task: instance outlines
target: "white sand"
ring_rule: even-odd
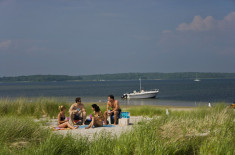
[[[132,116],[131,115],[129,123],[130,122],[128,126],[121,126],[117,125],[114,127],[99,127],[87,129],[83,128],[80,128],[72,130],[73,129],[67,130],[60,130],[52,131],[57,134],[67,135],[65,134],[70,134],[76,138],[76,137],[81,136],[85,136],[89,139],[92,139],[95,134],[99,134],[104,132],[109,133],[113,136],[120,136],[122,132],[126,132],[131,130],[133,127],[135,125],[140,121],[143,119],[151,119],[149,118],[145,118],[141,116]],[[48,127],[57,127],[57,119],[48,119],[47,126]],[[46,120],[45,118],[44,121]]]
[[[93,137],[95,134],[99,134],[103,132],[110,133],[110,135],[115,136],[120,136],[122,132],[126,132],[131,130],[132,129],[132,125],[127,126],[123,126],[123,127],[116,125],[118,126],[112,127],[101,127],[86,129],[85,128],[81,129],[77,128],[79,129],[69,130],[60,130],[54,131],[55,133],[64,135],[69,134],[70,134],[74,137],[79,136],[85,136],[89,139],[93,139]]]

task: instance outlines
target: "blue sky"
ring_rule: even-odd
[[[5,76],[32,75],[37,74],[78,75],[133,72],[235,72],[235,0],[199,0],[195,1],[179,0],[64,0],[0,0],[0,77]]]

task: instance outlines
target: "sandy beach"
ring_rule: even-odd
[[[95,134],[99,134],[104,132],[109,134],[113,136],[120,136],[121,134],[121,133],[130,131],[136,125],[142,120],[150,120],[154,118],[158,118],[161,116],[156,116],[152,118],[141,116],[131,116],[129,120],[129,124],[128,126],[112,125],[101,127],[92,128],[88,129],[85,129],[85,126],[81,126],[77,129],[71,130],[73,129],[57,130],[53,131],[54,133],[64,135],[70,134],[74,137],[84,136],[88,138],[88,139],[92,139]],[[49,119],[45,117],[34,121],[46,121],[46,128],[50,128],[57,127],[57,119]],[[169,110],[174,111],[190,111],[196,109],[192,107],[167,107]],[[89,119],[89,117],[86,118]]]
[[[144,120],[148,120],[153,118],[151,118],[140,116],[131,116],[129,120],[129,125],[125,126],[115,125],[110,125],[102,127],[91,128],[89,129],[85,129],[85,126],[81,126],[77,129],[71,130],[73,129],[57,130],[53,131],[54,133],[64,135],[70,134],[74,137],[84,136],[88,138],[88,139],[92,139],[95,134],[99,134],[104,132],[106,133],[110,133],[110,135],[115,136],[120,136],[121,134],[121,133],[130,131],[139,121]],[[47,122],[45,127],[54,128],[52,127],[57,127],[57,119],[49,119]],[[41,118],[40,120],[42,120]],[[88,117],[87,118],[88,120]]]

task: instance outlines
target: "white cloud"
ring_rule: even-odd
[[[203,31],[220,30],[229,30],[234,29],[235,25],[235,12],[233,12],[225,16],[223,20],[217,20],[212,17],[213,16],[208,16],[204,19],[200,16],[195,16],[192,22],[188,24],[187,23],[183,23],[179,25],[176,29],[176,30],[181,31]]]
[[[188,23],[183,23],[177,26],[175,31],[164,30],[160,39],[158,42],[158,46],[160,47],[162,52],[175,53],[182,53],[190,55],[197,53],[198,55],[207,53],[213,55],[214,57],[219,56],[225,56],[229,57],[235,56],[235,12],[231,12],[221,20],[216,20],[213,16],[208,16],[204,19],[200,16],[195,16],[190,24],[186,24]]]
[[[4,49],[3,48],[5,49],[9,47],[11,47],[9,46],[13,43],[12,42],[11,40],[8,40],[0,42],[0,49]]]

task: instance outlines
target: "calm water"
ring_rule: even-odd
[[[235,101],[235,79],[225,79],[221,80],[215,79],[217,80],[202,80],[199,82],[195,82],[191,80],[142,80],[142,88],[146,90],[153,89],[161,89],[156,99],[143,99],[123,100],[120,98],[123,93],[130,92],[134,90],[139,90],[139,81],[103,81],[81,82],[34,82],[12,83],[0,83],[0,97],[2,98],[11,97],[9,98],[24,97],[64,97],[72,102],[74,98],[78,96],[82,97],[82,102],[106,102],[107,98],[107,95],[112,94],[119,100],[121,104],[142,105],[148,104],[161,105],[188,106],[196,106],[200,104],[202,105],[205,104],[219,102],[223,102],[230,103]]]

